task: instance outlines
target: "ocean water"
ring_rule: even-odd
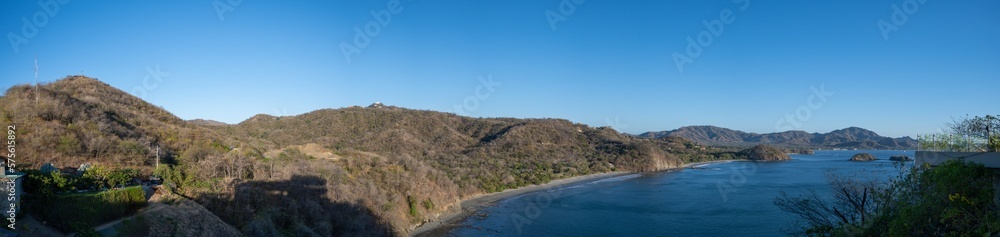
[[[823,195],[831,192],[827,177],[829,173],[886,179],[898,175],[899,171],[888,158],[894,155],[907,155],[914,158],[914,151],[824,151],[809,155],[792,155],[792,161],[778,162],[750,162],[742,161],[702,165],[695,169],[677,171],[629,175],[553,188],[502,200],[463,221],[463,226],[450,232],[448,236],[782,236],[796,227],[796,218],[791,214],[782,211],[772,203],[781,191],[793,194],[805,194],[811,189]],[[847,161],[853,154],[867,152],[876,156],[880,160],[868,162]]]

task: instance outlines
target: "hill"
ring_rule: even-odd
[[[791,160],[790,156],[786,154],[784,150],[774,147],[767,145],[756,145],[756,146],[743,150],[739,154],[744,156],[748,159],[754,161],[784,161]]]
[[[39,86],[36,100],[35,88],[26,84],[10,87],[0,99],[0,123],[17,126],[18,165],[29,166],[38,166],[44,163],[53,163],[58,167],[79,165],[83,163],[103,163],[147,168],[146,172],[151,172],[150,165],[155,164],[156,146],[160,147],[161,157],[170,162],[181,152],[195,145],[204,145],[218,139],[208,130],[201,129],[182,120],[162,108],[155,106],[95,79],[81,76],[71,76],[61,80]]]
[[[35,168],[48,161],[60,167],[90,163],[142,169],[142,175],[156,174],[164,178],[173,190],[196,201],[228,224],[250,236],[293,235],[345,235],[386,236],[405,235],[417,225],[439,217],[460,200],[471,196],[581,175],[614,171],[655,171],[679,167],[685,162],[734,158],[731,152],[701,146],[680,137],[642,138],[626,135],[609,128],[596,128],[559,119],[471,118],[440,112],[415,110],[383,105],[319,110],[296,116],[279,117],[258,115],[236,125],[222,125],[203,120],[185,121],[160,108],[92,78],[72,76],[39,87],[37,105],[33,86],[23,85],[11,87],[0,99],[0,123],[18,125],[18,168]],[[160,169],[154,169],[157,156],[161,157]]]
[[[230,125],[226,123],[213,120],[199,119],[195,119],[191,120],[188,120],[187,122],[194,125],[207,126],[226,126]]]
[[[728,146],[747,147],[759,144],[767,144],[781,147],[792,148],[828,149],[836,148],[849,149],[892,149],[907,150],[916,148],[916,140],[909,137],[893,138],[881,136],[874,132],[861,128],[853,127],[832,131],[828,133],[809,133],[802,131],[790,131],[762,134],[752,133],[712,126],[686,126],[675,130],[643,133],[639,137],[656,138],[671,136],[683,137],[699,143],[714,146]]]

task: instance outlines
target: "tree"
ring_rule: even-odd
[[[792,196],[785,194],[775,200],[775,204],[783,210],[796,215],[806,223],[801,232],[810,236],[995,236],[1000,235],[1000,208],[995,200],[994,173],[980,164],[949,160],[939,166],[932,168],[925,166],[902,169],[899,176],[888,182],[851,178],[832,178],[831,183],[834,193],[831,201],[813,192],[808,195]]]
[[[82,151],[81,143],[80,142],[76,135],[71,133],[60,136],[56,147],[57,151],[66,155],[76,155]]]
[[[864,179],[856,177],[845,177],[828,172],[827,176],[833,192],[833,201],[827,200],[812,190],[807,195],[792,196],[782,191],[781,196],[775,200],[775,204],[782,210],[796,215],[806,222],[807,227],[802,230],[804,234],[812,236],[843,235],[858,235],[864,224],[870,222],[879,212],[885,208],[884,202],[879,198],[885,198],[884,193],[886,186],[884,181],[876,179]]]
[[[138,171],[131,169],[116,169],[111,172],[107,178],[107,182],[109,183],[112,188],[116,187],[120,185],[125,185],[135,177],[138,176]]]
[[[951,160],[933,168],[926,166],[912,168],[910,173],[894,181],[889,192],[898,194],[888,201],[891,208],[882,213],[884,229],[879,230],[893,236],[940,236],[944,235],[965,236],[997,236],[1000,232],[1000,209],[995,201],[994,173],[980,164]]]
[[[990,152],[997,152],[1000,148],[1000,121],[1000,115],[995,116],[989,115],[982,116],[984,117],[977,116],[970,118],[967,117],[961,120],[955,121],[948,125],[952,132],[958,135],[987,140],[987,147]]]
[[[97,186],[107,188],[112,188],[107,186],[107,182],[106,181],[112,170],[108,167],[103,165],[94,165],[88,169],[84,172],[83,177],[94,181]]]
[[[24,191],[31,194],[36,195],[43,197],[48,197],[52,196],[55,192],[55,190],[52,179],[52,176],[37,170],[22,170],[26,174],[24,182]]]
[[[132,169],[121,169],[113,168],[102,165],[94,165],[83,174],[84,178],[95,180],[98,186],[109,188],[114,188],[120,185],[126,184],[139,175],[139,171]]]
[[[63,176],[60,172],[56,171],[54,171],[50,173],[52,184],[56,191],[65,191],[69,190],[72,186],[71,184],[71,180],[70,180]]]

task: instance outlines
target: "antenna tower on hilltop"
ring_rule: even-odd
[[[35,102],[37,106],[38,98],[38,73],[39,69],[37,61],[37,56],[35,56],[34,60],[34,64],[35,82]]]

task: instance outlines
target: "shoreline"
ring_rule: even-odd
[[[632,174],[644,173],[642,172],[632,172],[616,171],[618,172],[599,173],[554,180],[544,184],[533,185],[512,189],[505,190],[500,192],[475,195],[473,197],[460,201],[460,206],[451,208],[451,210],[441,214],[441,218],[435,221],[425,223],[413,229],[408,236],[442,236],[457,228],[461,227],[461,222],[485,207],[496,202],[509,198],[524,194],[585,182],[594,181]],[[669,172],[678,171],[700,165],[731,162],[748,161],[746,160],[717,160],[715,161],[709,161],[689,163],[683,165],[680,167],[657,172]]]
[[[748,161],[750,160],[733,159],[731,160],[721,160],[711,161],[697,162],[685,164],[683,166],[684,169],[689,168],[695,167],[695,166],[711,164],[722,163],[737,162],[744,161]]]
[[[520,195],[579,183],[599,180],[626,175],[640,173],[638,172],[629,172],[618,171],[614,172],[601,173],[578,176],[555,180],[549,182],[544,184],[531,185],[518,188],[505,190],[500,192],[475,195],[469,199],[461,200],[459,210],[451,210],[441,214],[443,217],[435,221],[425,223],[417,227],[410,232],[409,236],[441,236],[461,226],[461,222],[481,209],[495,202]]]

